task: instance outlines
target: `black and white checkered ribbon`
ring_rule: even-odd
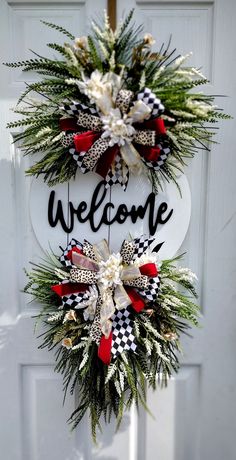
[[[122,310],[116,311],[112,318],[112,340],[111,353],[114,359],[115,358],[124,351],[130,351],[128,350],[136,351],[135,337],[133,333],[133,329],[134,323],[133,317],[128,306],[128,308]]]
[[[76,148],[71,148],[70,147],[69,152],[73,157],[73,158],[76,162],[82,173],[84,174],[90,171],[89,170],[89,169],[84,166],[83,165],[83,159],[86,152],[84,151],[78,153],[75,149]]]
[[[91,114],[93,115],[97,115],[98,117],[98,113],[96,109],[92,107],[89,107],[85,105],[75,101],[70,101],[72,102],[67,102],[62,106],[59,108],[64,111],[69,115],[74,117],[78,117],[80,112],[83,111],[83,113]]]
[[[138,290],[138,293],[142,295],[144,297],[150,302],[155,302],[158,296],[159,292],[160,283],[160,279],[157,275],[156,277],[150,278],[148,288],[144,290]]]
[[[169,144],[169,142],[164,140],[164,141],[161,142],[157,144],[157,148],[158,146],[160,150],[160,154],[157,160],[155,161],[148,161],[144,159],[146,158],[141,157],[143,162],[149,167],[157,171],[161,169],[166,161],[168,157],[171,152]]]
[[[137,100],[140,100],[144,102],[151,110],[150,118],[154,118],[158,117],[164,112],[165,108],[160,99],[159,100],[156,96],[149,88],[145,87],[136,95]]]
[[[71,261],[67,257],[68,253],[74,248],[82,249],[82,244],[78,241],[76,239],[72,238],[70,242],[64,250],[61,251],[63,251],[62,254],[59,259],[62,264],[63,265],[69,268],[73,268],[74,266]]]
[[[88,294],[85,292],[77,292],[79,293],[74,293],[62,296],[62,303],[64,308],[76,309],[80,308],[80,303],[88,299]]]
[[[134,239],[135,249],[133,258],[134,260],[140,257],[148,248],[151,245],[155,238],[145,238],[145,237],[143,234],[141,237],[137,238]]]
[[[120,184],[124,190],[126,190],[129,178],[129,170],[127,166],[123,160],[120,155],[116,155],[115,159],[114,160],[112,168],[110,168],[105,178],[105,182],[106,182],[105,188],[109,188],[115,184]]]

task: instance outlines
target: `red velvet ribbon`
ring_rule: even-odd
[[[104,178],[105,178],[109,170],[114,159],[119,152],[119,147],[117,144],[112,147],[109,148],[104,152],[103,153],[99,159],[96,168],[96,172],[102,176]]]
[[[87,289],[87,285],[80,283],[75,283],[67,282],[69,283],[64,283],[56,285],[51,286],[51,289],[57,294],[62,297],[62,296],[74,293],[83,292]],[[82,253],[82,249],[76,248],[78,247],[73,247],[68,253],[65,257],[69,260],[72,260],[72,252],[76,252],[80,254]]]
[[[87,290],[88,289],[87,285],[80,283],[73,283],[67,282],[69,283],[64,283],[56,285],[51,286],[51,289],[57,294],[61,297],[65,296],[63,295],[68,295],[74,293],[83,292]]]
[[[145,303],[143,299],[133,288],[126,286],[125,289],[130,299],[132,306],[133,307],[135,311],[139,313],[145,306]]]
[[[156,277],[158,275],[158,271],[155,263],[148,263],[139,267],[139,269],[142,275],[147,275],[149,277]]]
[[[87,131],[80,134],[76,134],[74,137],[74,142],[76,151],[79,152],[83,151],[87,152],[92,146],[96,140],[100,137],[100,134],[96,133],[95,133],[92,131]]]
[[[114,159],[119,152],[119,148],[118,145],[113,145],[115,146],[109,148],[103,153],[98,161],[96,168],[96,172],[104,178],[106,177],[108,170],[109,170]],[[95,133],[92,131],[87,131],[80,134],[75,134],[74,139],[75,148],[77,152],[85,151],[86,152],[90,149],[96,140],[100,137],[101,133]],[[140,155],[144,157],[148,161],[157,161],[159,157],[161,151],[159,147],[155,146],[155,147],[144,146],[137,143],[135,146]],[[143,123],[138,127],[141,129],[150,129],[155,131],[157,135],[165,135],[166,131],[164,121],[162,118],[157,118],[148,120]],[[74,118],[63,118],[59,120],[60,129],[63,131],[72,130],[70,131],[75,131],[79,128]]]
[[[159,158],[161,150],[158,146],[152,147],[147,146],[143,146],[136,144],[135,143],[135,147],[138,151],[142,157],[149,161],[157,161],[158,157]]]
[[[161,118],[153,118],[155,119],[148,120],[143,123],[142,126],[145,129],[155,130],[157,135],[164,135],[166,134],[166,130],[164,122],[165,121]]]
[[[59,120],[59,126],[61,131],[77,131],[78,129],[78,127],[77,122],[75,118],[63,118]]]
[[[111,355],[112,337],[112,331],[107,339],[104,335],[101,338],[100,343],[98,349],[98,356],[104,363],[105,364],[109,365],[111,360]]]

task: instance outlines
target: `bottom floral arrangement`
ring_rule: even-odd
[[[187,331],[192,325],[198,325],[199,307],[192,301],[196,295],[193,283],[196,277],[190,270],[177,267],[179,257],[171,260],[160,261],[158,256],[159,244],[151,251],[149,247],[155,239],[141,237],[131,240],[124,240],[119,253],[111,253],[105,239],[94,245],[85,240],[83,244],[73,238],[59,258],[52,254],[45,263],[33,264],[33,270],[27,274],[29,281],[24,290],[44,306],[38,318],[46,328],[42,335],[43,341],[39,348],[56,349],[56,366],[55,370],[63,374],[65,396],[68,390],[72,393],[78,387],[79,403],[69,419],[74,429],[89,409],[93,439],[96,439],[96,430],[100,428],[101,416],[108,422],[114,414],[119,425],[125,410],[129,409],[133,402],[146,406],[146,395],[147,387],[156,388],[157,384],[166,385],[169,377],[179,369],[180,334]]]

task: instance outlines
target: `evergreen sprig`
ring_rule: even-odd
[[[89,335],[90,321],[84,321],[83,310],[76,310],[76,321],[64,321],[68,309],[60,307],[59,297],[52,291],[51,286],[59,283],[62,278],[67,278],[68,270],[52,255],[48,260],[37,265],[33,264],[32,272],[26,272],[29,280],[24,291],[43,306],[37,320],[43,324],[45,330],[40,336],[41,342],[40,347],[54,350],[57,364],[55,370],[63,374],[65,397],[68,391],[72,394],[78,388],[79,401],[76,408],[70,417],[69,421],[74,429],[88,410],[90,415],[92,436],[95,441],[97,429],[101,429],[101,418],[108,422],[115,415],[118,427],[125,411],[129,409],[133,402],[138,408],[141,404],[148,410],[146,403],[146,391],[148,386],[154,389],[158,386],[166,386],[171,375],[179,369],[180,335],[188,331],[190,327],[198,325],[199,309],[193,300],[196,295],[193,283],[194,275],[188,270],[177,267],[177,259],[163,261],[160,265],[160,292],[156,302],[148,304],[144,310],[135,316],[134,328],[133,332],[137,346],[137,353],[125,351],[107,366],[97,357],[97,344],[91,340]],[[64,338],[71,339],[72,346],[69,350],[61,345]]]

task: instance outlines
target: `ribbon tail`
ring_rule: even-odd
[[[98,357],[102,360],[104,364],[109,365],[111,360],[111,356],[112,338],[112,332],[110,332],[110,334],[107,339],[104,335],[101,338],[100,343],[98,349]]]
[[[114,300],[116,307],[117,310],[121,310],[122,309],[127,308],[128,305],[130,305],[130,299],[125,289],[122,285],[117,285],[114,291]]]
[[[112,343],[111,352],[113,359],[117,358],[122,352],[131,350],[132,351],[136,350],[135,336],[133,332],[133,328],[134,324],[133,316],[128,307],[128,308],[121,310],[117,311],[113,318],[112,328],[113,330]]]
[[[115,184],[120,184],[125,191],[126,189],[129,178],[129,171],[128,167],[120,155],[117,155],[114,160],[105,178],[105,182],[106,182],[105,188],[109,188],[111,186]]]
[[[110,254],[110,252],[107,241],[104,239],[98,243],[93,245],[93,249],[97,260],[101,261],[101,260],[105,261],[109,258]]]
[[[102,154],[108,150],[109,146],[109,140],[101,137],[95,141],[92,146],[86,153],[84,156],[83,161],[83,166],[89,170],[93,170]]]
[[[138,313],[143,310],[146,304],[145,303],[142,297],[133,289],[129,287],[126,287],[126,291],[130,299],[130,303],[131,303],[133,309]]]
[[[100,312],[100,316],[101,330],[103,334],[104,334],[106,338],[108,337],[111,331],[112,326],[112,322],[110,319],[114,313],[115,311],[115,307],[111,289],[108,289],[103,292],[101,292],[101,296],[102,302]]]
[[[76,252],[72,252],[72,260],[73,264],[77,266],[78,268],[91,270],[94,271],[99,271],[99,265],[95,261],[88,257],[82,254],[80,254]]]
[[[130,143],[126,143],[125,145],[120,147],[120,152],[123,159],[131,171],[135,174],[141,174],[142,170],[142,163],[140,155],[134,146]]]

